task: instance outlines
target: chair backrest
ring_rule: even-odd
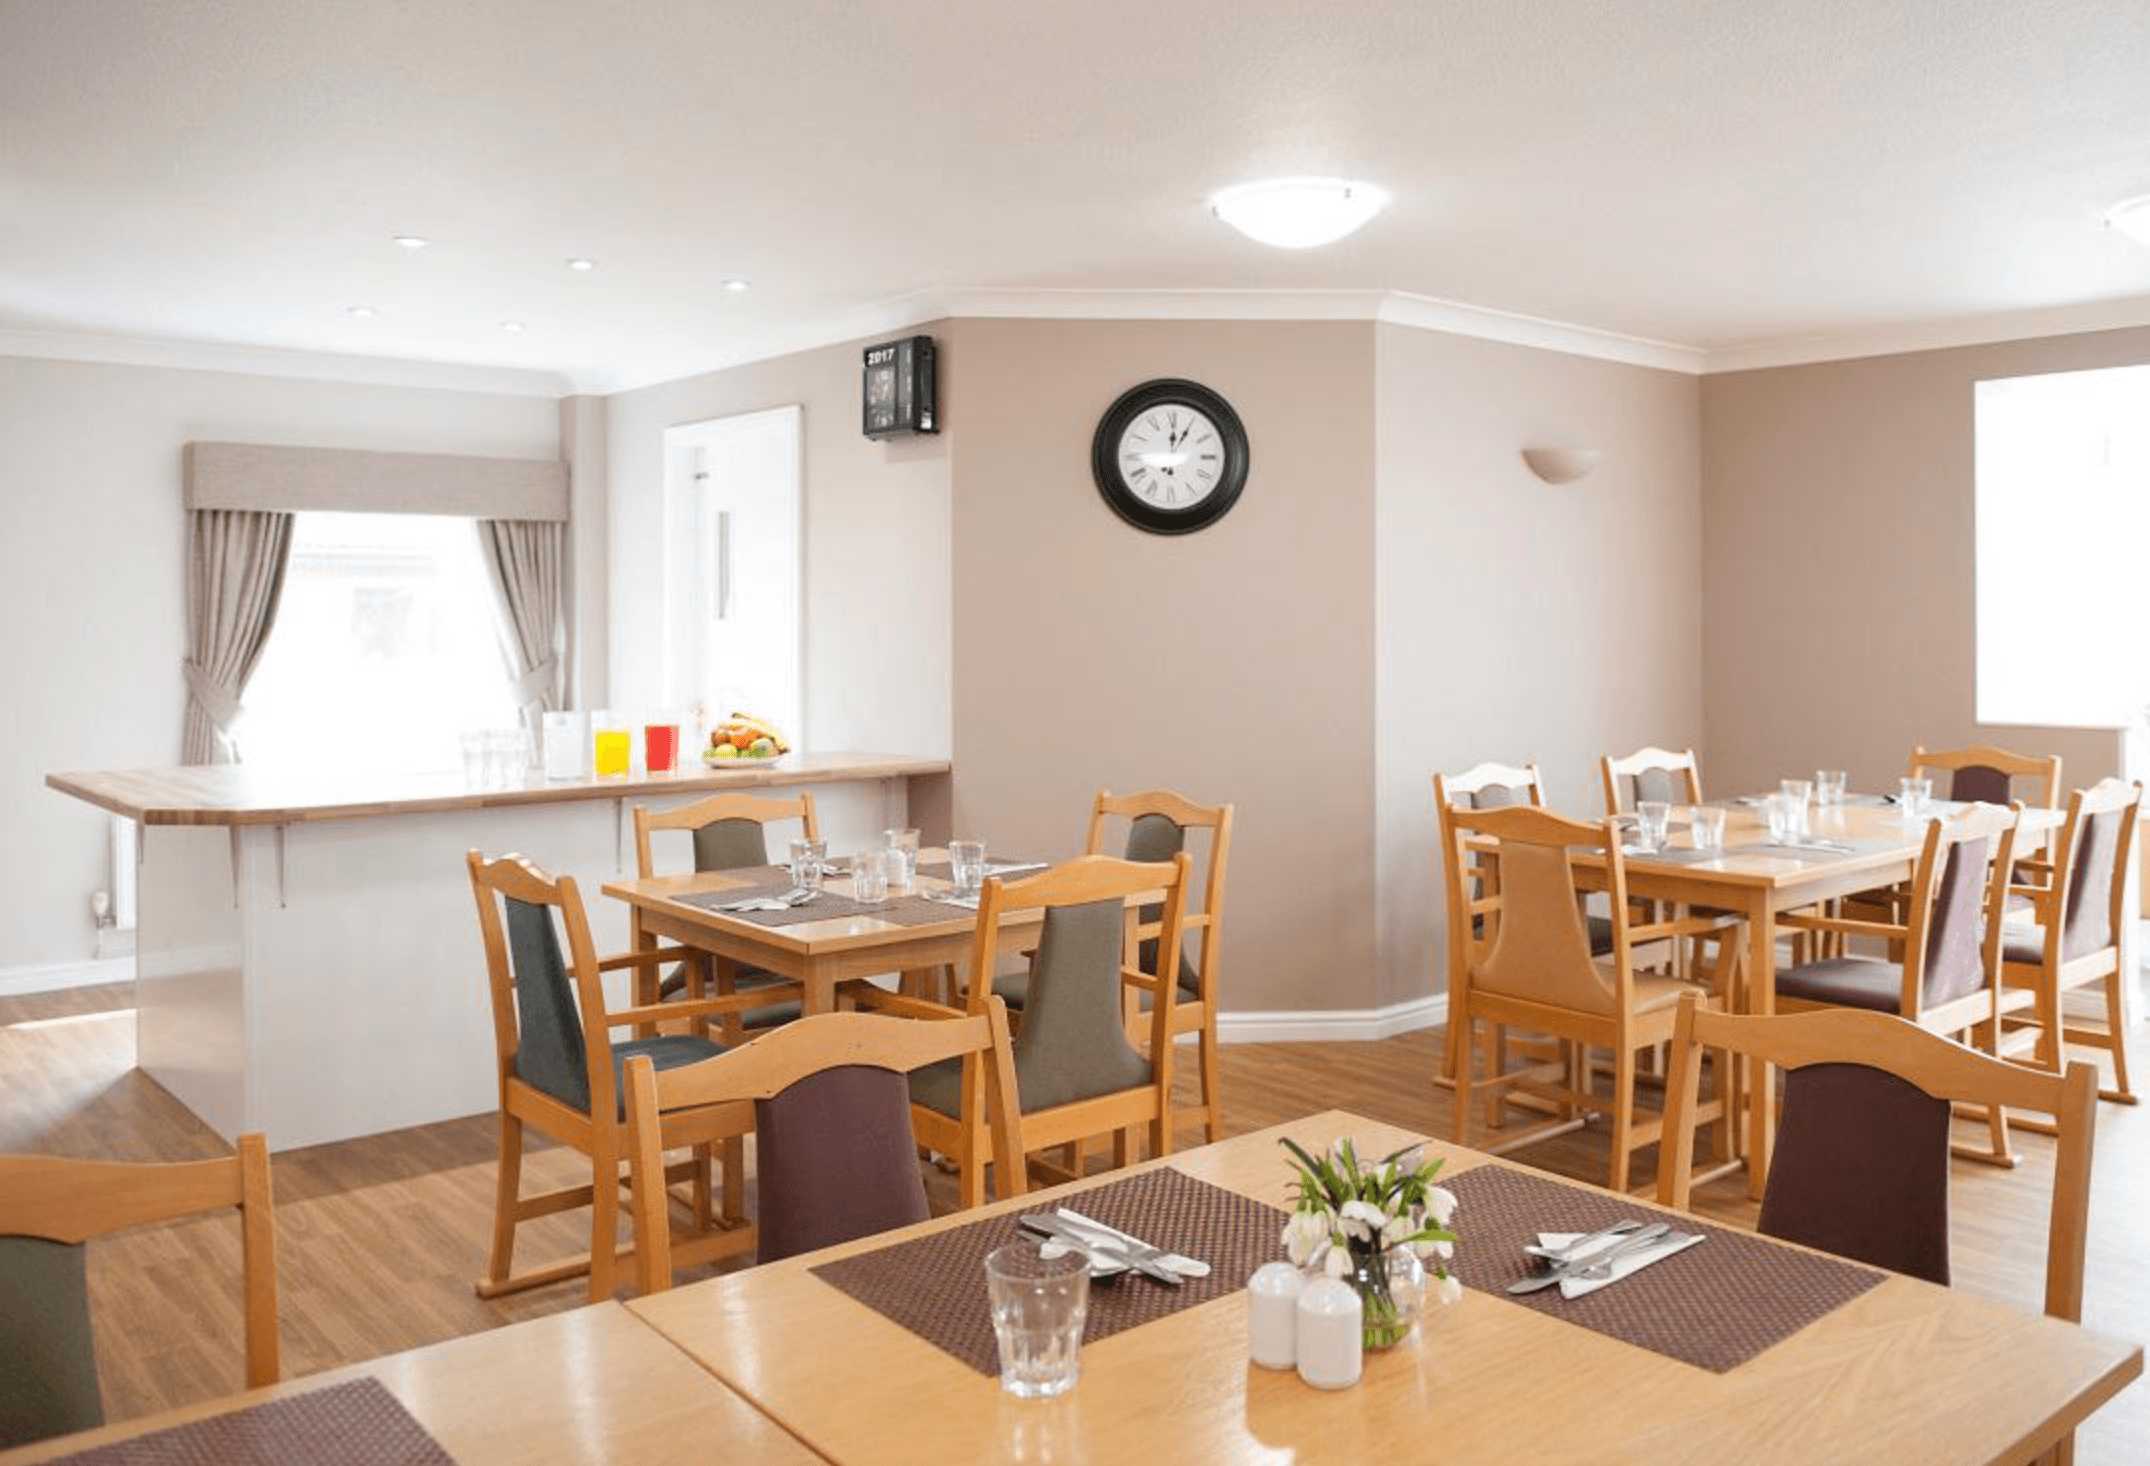
[[[1630,812],[1639,801],[1653,801],[1691,805],[1703,802],[1698,760],[1692,749],[1675,752],[1651,746],[1624,757],[1605,756],[1600,762],[1607,815]]]
[[[1951,819],[1931,820],[1909,890],[1903,967],[1904,983],[1900,1010],[1907,1018],[1971,996],[1982,989],[1997,993],[2002,946],[2001,913],[2011,877],[2020,806],[2006,808],[1981,804]]]
[[[1496,864],[1476,858],[1467,841],[1459,837],[1452,818],[1454,811],[1499,808],[1520,804],[1542,807],[1545,801],[1541,776],[1534,762],[1517,767],[1484,761],[1461,773],[1432,775],[1448,919],[1446,935],[1450,984],[1460,981],[1471,940],[1495,905],[1491,898],[1497,886]]]
[[[2142,785],[2109,778],[2091,789],[2075,791],[2070,798],[2066,818],[2054,849],[2055,874],[2052,901],[2061,913],[2057,928],[2049,921],[2045,935],[2047,955],[2068,963],[2117,946],[2119,934],[2126,929],[2125,889],[2128,864],[2142,799]]]
[[[1474,903],[1488,908],[1482,939],[1470,945],[1466,978],[1474,990],[1533,1000],[1564,1009],[1606,1015],[1628,1011],[1634,987],[1624,860],[1615,825],[1574,821],[1537,807],[1525,805],[1487,810],[1451,810],[1449,816],[1460,844],[1488,840],[1499,871],[1498,890]],[[1576,878],[1575,856],[1581,851],[1602,855],[1612,934],[1609,977],[1594,956]],[[1470,924],[1471,912],[1451,910],[1451,926]]]
[[[756,1143],[758,1261],[767,1262],[928,1219],[904,1074],[927,1065],[959,1059],[977,1067],[993,1128],[996,1164],[1005,1175],[1021,1172],[1016,1146],[1020,1118],[1006,1013],[1000,998],[990,997],[978,1013],[931,1018],[835,1013],[809,1016],[719,1056],[660,1072],[645,1055],[632,1056],[625,1066],[640,1288],[647,1293],[672,1286],[661,1114],[683,1108],[752,1104]]]
[[[1661,1204],[1689,1207],[1700,1054],[1706,1049],[1749,1056],[1790,1071],[1759,1230],[1856,1259],[1945,1281],[1950,1104],[2004,1105],[2055,1117],[2057,1143],[2047,1243],[2045,1312],[2058,1318],[2080,1320],[2097,1072],[2080,1061],[2059,1075],[2020,1066],[1969,1049],[1893,1015],[1844,1008],[1758,1018],[1699,1010],[1692,996],[1682,996],[1673,1043],[1659,1189]]]
[[[1191,859],[1183,850],[1166,862],[1133,862],[1102,855],[1083,855],[1013,883],[989,877],[981,894],[970,968],[970,1010],[983,1012],[1005,919],[1032,910],[1044,912],[1014,1056],[1023,1109],[1028,1113],[1155,1083],[1169,1104],[1176,982],[1161,980],[1135,963],[1134,938],[1127,912],[1129,901],[1160,902],[1158,973],[1177,972]],[[1121,1004],[1122,983],[1149,988],[1153,993],[1147,1056],[1128,1042]]]
[[[235,1157],[171,1164],[97,1162],[36,1155],[0,1155],[0,1449],[102,1424],[82,1244],[93,1236],[232,1206],[240,1211],[243,1256],[246,1378],[248,1388],[275,1383],[280,1376],[274,1218],[268,1153],[264,1135],[240,1135]]]
[[[1991,745],[1979,745],[1953,750],[1931,750],[1915,745],[1908,762],[1907,777],[1918,778],[1946,774],[1950,777],[1945,792],[1937,784],[1935,792],[1948,799],[2004,805],[2019,800],[2027,807],[2056,808],[2060,792],[2062,760],[2059,755],[2041,756],[2020,755]]]
[[[806,839],[820,839],[812,793],[803,791],[794,796],[769,797],[738,793],[721,793],[669,811],[656,811],[640,804],[633,808],[638,875],[644,879],[656,874],[650,835],[656,831],[677,830],[691,833],[696,871],[717,871],[782,862],[767,850],[767,823],[798,819]]]
[[[476,849],[466,855],[483,938],[501,1082],[519,1081],[578,1111],[598,1118],[615,1116],[618,1099],[599,967],[579,890],[571,876],[551,877],[518,854],[489,861]]]
[[[1167,862],[1183,850],[1188,829],[1207,829],[1209,834],[1201,909],[1184,913],[1179,998],[1215,1005],[1220,959],[1221,924],[1233,817],[1233,805],[1203,806],[1169,790],[1151,790],[1120,797],[1102,789],[1095,797],[1085,843],[1085,854],[1102,854],[1109,820],[1123,819],[1129,822],[1123,853],[1125,860],[1148,863]],[[1154,904],[1142,908],[1138,963],[1144,971],[1156,973],[1162,908]]]

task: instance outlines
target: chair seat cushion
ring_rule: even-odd
[[[644,1054],[651,1059],[653,1067],[661,1071],[683,1066],[726,1052],[723,1044],[688,1034],[662,1034],[650,1038],[629,1040],[615,1044],[612,1049],[616,1093],[620,1098],[620,1119],[625,1120],[624,1067],[627,1058]]]
[[[2002,941],[2003,962],[2034,966],[2042,966],[2045,954],[2045,932],[2043,926],[2032,922],[2008,922],[2003,926]]]
[[[1029,992],[1030,980],[1027,971],[995,977],[993,991],[1012,1012],[1022,1011]],[[1200,997],[1199,977],[1193,970],[1183,965],[1179,987],[1180,1001],[1198,1001]],[[1152,1003],[1150,993],[1143,992],[1139,995],[1141,1011],[1148,1011]]]
[[[910,1093],[912,1102],[949,1117],[960,1116],[961,1058],[954,1058],[924,1066],[910,1072]]]
[[[1895,1014],[1902,1012],[1903,971],[1899,964],[1873,958],[1846,956],[1805,963],[1778,972],[1774,988],[1780,997]]]
[[[1633,975],[1635,1004],[1633,1012],[1650,1013],[1676,1006],[1682,994],[1706,992],[1701,985],[1664,974],[1649,972],[1638,972]],[[1710,1002],[1704,1001],[1703,1006],[1711,1006]]]

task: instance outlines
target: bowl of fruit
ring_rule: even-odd
[[[789,743],[773,724],[743,713],[735,712],[712,729],[709,746],[703,752],[704,764],[711,768],[726,768],[773,762],[789,751]]]

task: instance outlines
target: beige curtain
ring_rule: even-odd
[[[535,745],[541,734],[543,712],[564,707],[566,524],[560,521],[482,520],[478,522],[481,546],[501,616],[503,648],[525,724]]]
[[[241,761],[233,733],[241,710],[241,698],[273,627],[288,562],[293,520],[292,514],[238,510],[191,510],[189,516],[188,607],[189,654],[182,667],[188,690],[183,737],[183,761],[188,764],[221,764]]]

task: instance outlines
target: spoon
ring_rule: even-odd
[[[1609,1238],[1636,1231],[1644,1225],[1639,1219],[1626,1219],[1594,1232],[1583,1235],[1560,1247],[1547,1247],[1535,1244],[1525,1246],[1523,1250],[1529,1258],[1531,1271],[1535,1273],[1558,1269],[1574,1262],[1578,1253],[1587,1251]]]

